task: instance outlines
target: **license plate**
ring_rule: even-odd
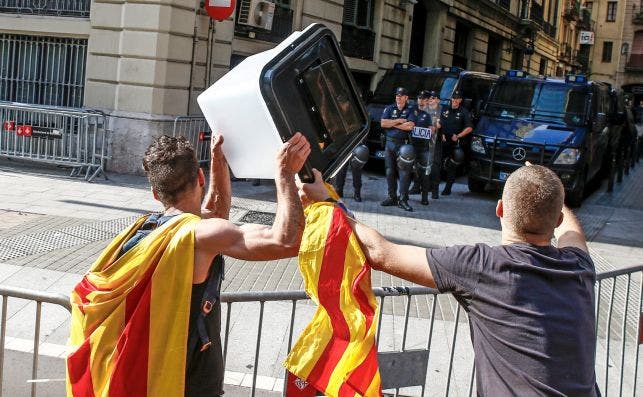
[[[504,172],[499,172],[499,179],[502,181],[507,181],[505,180],[509,177],[510,173]]]
[[[384,158],[385,156],[385,152],[383,151],[375,151],[374,154],[374,156],[380,158]]]

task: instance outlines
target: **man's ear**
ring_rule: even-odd
[[[558,219],[556,227],[559,227],[563,221],[564,217],[564,216],[563,212],[561,212]]]
[[[199,168],[198,171],[198,180],[199,186],[203,187],[205,184],[205,176],[202,168]]]
[[[155,200],[160,201],[159,197],[156,191],[153,187],[150,187],[152,193]]]
[[[499,199],[496,208],[496,213],[497,217],[502,218],[503,216],[503,204],[502,199]]]

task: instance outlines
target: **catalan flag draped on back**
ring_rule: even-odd
[[[67,396],[182,396],[184,392],[186,355],[194,257],[194,228],[200,217],[183,213],[160,226],[119,258],[121,246],[135,234],[147,217],[142,217],[112,241],[71,294],[72,315],[67,364]]]
[[[343,210],[330,203],[323,202],[310,205],[306,210],[306,223],[299,254],[299,267],[304,279],[307,294],[319,305],[315,315],[294,346],[284,364],[291,374],[287,387],[287,396],[304,395],[308,384],[328,396],[381,396],[381,386],[375,341],[377,310],[377,303],[371,289],[370,268]]]

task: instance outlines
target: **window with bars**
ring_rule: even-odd
[[[35,15],[44,15],[89,18],[90,12],[91,0],[0,0],[0,13],[30,14]]]
[[[509,0],[495,0],[496,3],[500,6],[508,10],[510,9],[510,5],[511,1]]]
[[[6,34],[0,34],[0,100],[56,106],[75,107],[83,107],[87,45],[87,39],[82,39],[47,37]]]
[[[607,5],[607,10],[606,21],[609,22],[614,22],[616,19],[617,7],[618,3],[615,1],[609,1]]]
[[[374,0],[345,0],[344,5],[343,24],[351,25],[359,28],[368,29],[372,29],[373,25]]]
[[[603,44],[602,58],[602,62],[609,63],[612,61],[613,42],[605,41]]]

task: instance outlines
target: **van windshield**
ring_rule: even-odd
[[[497,86],[489,100],[486,113],[492,117],[515,118],[523,118],[531,116],[531,108],[533,99],[536,89],[536,81],[528,80],[513,80],[509,81],[500,82]]]
[[[588,94],[587,90],[580,86],[574,86],[563,84],[544,84],[541,89],[534,106],[534,119],[557,120],[563,120],[565,124],[574,125],[578,126],[582,124],[585,118],[586,108],[588,98]]]
[[[531,80],[518,81],[512,80],[499,83],[491,96],[485,113],[493,117],[510,118],[529,118],[534,120],[562,122],[568,125],[582,125],[585,119],[586,108],[588,97],[588,90],[583,86],[577,86],[557,83],[549,84]]]
[[[415,99],[420,91],[425,90],[433,90],[440,93],[440,98],[450,97],[453,88],[457,82],[457,78],[450,76],[402,71],[392,71],[384,76],[374,93],[373,102],[382,103],[392,103],[394,100],[394,92],[397,87],[403,87],[408,90],[410,99]]]

